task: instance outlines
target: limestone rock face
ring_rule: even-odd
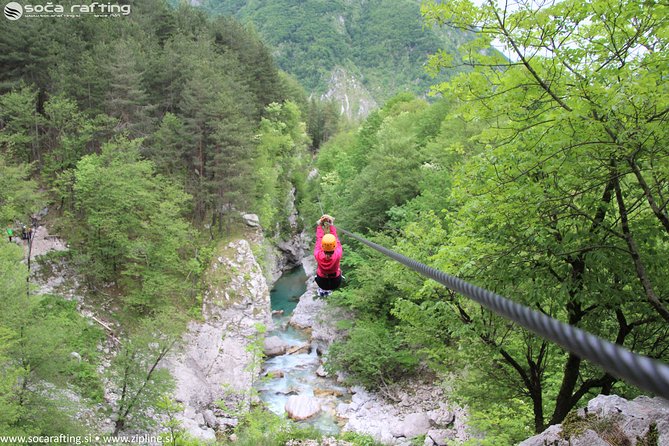
[[[411,413],[407,415],[398,423],[391,427],[391,432],[394,437],[398,437],[413,438],[426,433],[430,428],[430,421],[428,415],[422,412],[418,412],[414,413]]]
[[[561,425],[554,425],[549,427],[543,432],[522,442],[519,446],[543,446],[546,444],[554,444],[563,445],[562,440],[560,435],[561,429]],[[544,443],[545,440],[548,443]]]
[[[296,420],[305,420],[317,414],[321,411],[321,406],[318,399],[303,395],[291,395],[288,399],[285,405],[285,410],[290,418]]]
[[[350,118],[364,118],[373,110],[379,107],[370,93],[363,84],[362,81],[342,67],[335,67],[332,72],[328,84],[328,91],[320,97],[324,100],[333,100],[340,104],[340,112]]]
[[[606,438],[614,433],[618,436],[627,438],[632,444],[636,444],[637,438],[643,438],[648,434],[651,424],[655,424],[659,438],[658,445],[669,445],[669,402],[658,397],[654,398],[643,396],[630,401],[615,395],[600,395],[588,402],[587,411],[582,410],[577,414],[581,417],[570,423],[577,422],[582,427],[580,435],[573,435],[567,439],[563,438],[563,430],[567,425],[558,425],[552,426],[542,433],[524,441],[518,446],[542,446],[546,444],[558,446],[598,446],[611,444]],[[607,427],[602,431],[597,431],[600,426]]]
[[[433,429],[428,431],[424,442],[424,446],[447,446],[451,439],[455,438],[455,431],[448,429]]]
[[[284,272],[300,265],[305,253],[313,249],[310,238],[314,234],[309,234],[305,231],[300,231],[299,226],[300,219],[295,205],[296,195],[296,191],[293,187],[288,195],[286,202],[288,207],[285,210],[288,215],[288,220],[291,236],[286,239],[276,241],[276,249],[271,249],[265,254],[272,266],[270,284],[275,283]]]
[[[397,387],[389,386],[389,391],[394,393],[397,402],[390,401],[377,394],[369,392],[359,387],[352,388],[353,396],[350,403],[337,405],[337,417],[347,419],[344,430],[368,434],[378,441],[390,445],[412,445],[412,438],[426,434],[425,445],[430,446],[447,444],[446,440],[452,440],[458,444],[470,439],[466,424],[467,414],[464,409],[450,406],[445,400],[443,389],[424,383],[405,383]]]
[[[271,325],[271,316],[269,290],[261,269],[252,252],[250,244],[245,240],[235,240],[220,248],[207,274],[208,289],[203,297],[202,322],[191,322],[179,348],[165,360],[165,366],[172,374],[176,381],[175,399],[185,405],[185,413],[192,415],[193,411],[203,415],[202,419],[184,416],[184,426],[190,434],[198,438],[211,438],[213,430],[209,428],[200,428],[199,423],[214,426],[220,424],[211,414],[225,418],[226,414],[221,412],[216,403],[219,399],[231,408],[240,403],[248,406],[253,378],[259,371],[249,367],[257,361],[246,348],[249,344],[259,339],[257,324]]]

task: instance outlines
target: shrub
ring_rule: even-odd
[[[316,429],[310,426],[302,427],[263,408],[256,408],[245,414],[240,423],[235,430],[238,439],[234,442],[235,446],[284,446],[288,440],[295,439],[299,440],[308,439],[318,439],[322,436]]]
[[[383,322],[373,321],[358,321],[346,341],[334,343],[330,350],[327,365],[328,371],[344,370],[351,375],[350,381],[355,384],[359,384],[371,389],[377,389],[390,383],[407,374],[412,374],[416,369],[418,362],[412,352],[404,348],[400,339],[391,332]]]

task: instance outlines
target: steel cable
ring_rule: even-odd
[[[485,307],[548,340],[552,341],[573,353],[596,364],[614,376],[669,400],[669,366],[651,358],[634,353],[623,347],[605,340],[576,327],[567,324],[512,301],[502,296],[469,283],[456,277],[430,267],[361,237],[343,229],[339,228],[341,232],[376,250],[427,277],[434,280],[452,290],[471,299]]]

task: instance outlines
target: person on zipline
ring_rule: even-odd
[[[325,214],[317,221],[316,234],[316,243],[314,251],[314,256],[318,265],[315,280],[318,286],[318,297],[327,297],[336,289],[341,285],[342,278],[340,266],[340,261],[342,257],[343,251],[341,244],[337,236],[336,228],[333,223],[335,219],[329,215]]]

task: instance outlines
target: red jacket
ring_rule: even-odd
[[[343,252],[341,244],[338,238],[336,228],[334,225],[330,225],[330,233],[334,235],[336,239],[336,246],[333,255],[328,259],[323,251],[321,242],[324,235],[324,230],[319,224],[316,229],[316,242],[314,252],[314,256],[318,264],[317,275],[324,278],[331,277],[335,277],[341,275],[340,262]]]

